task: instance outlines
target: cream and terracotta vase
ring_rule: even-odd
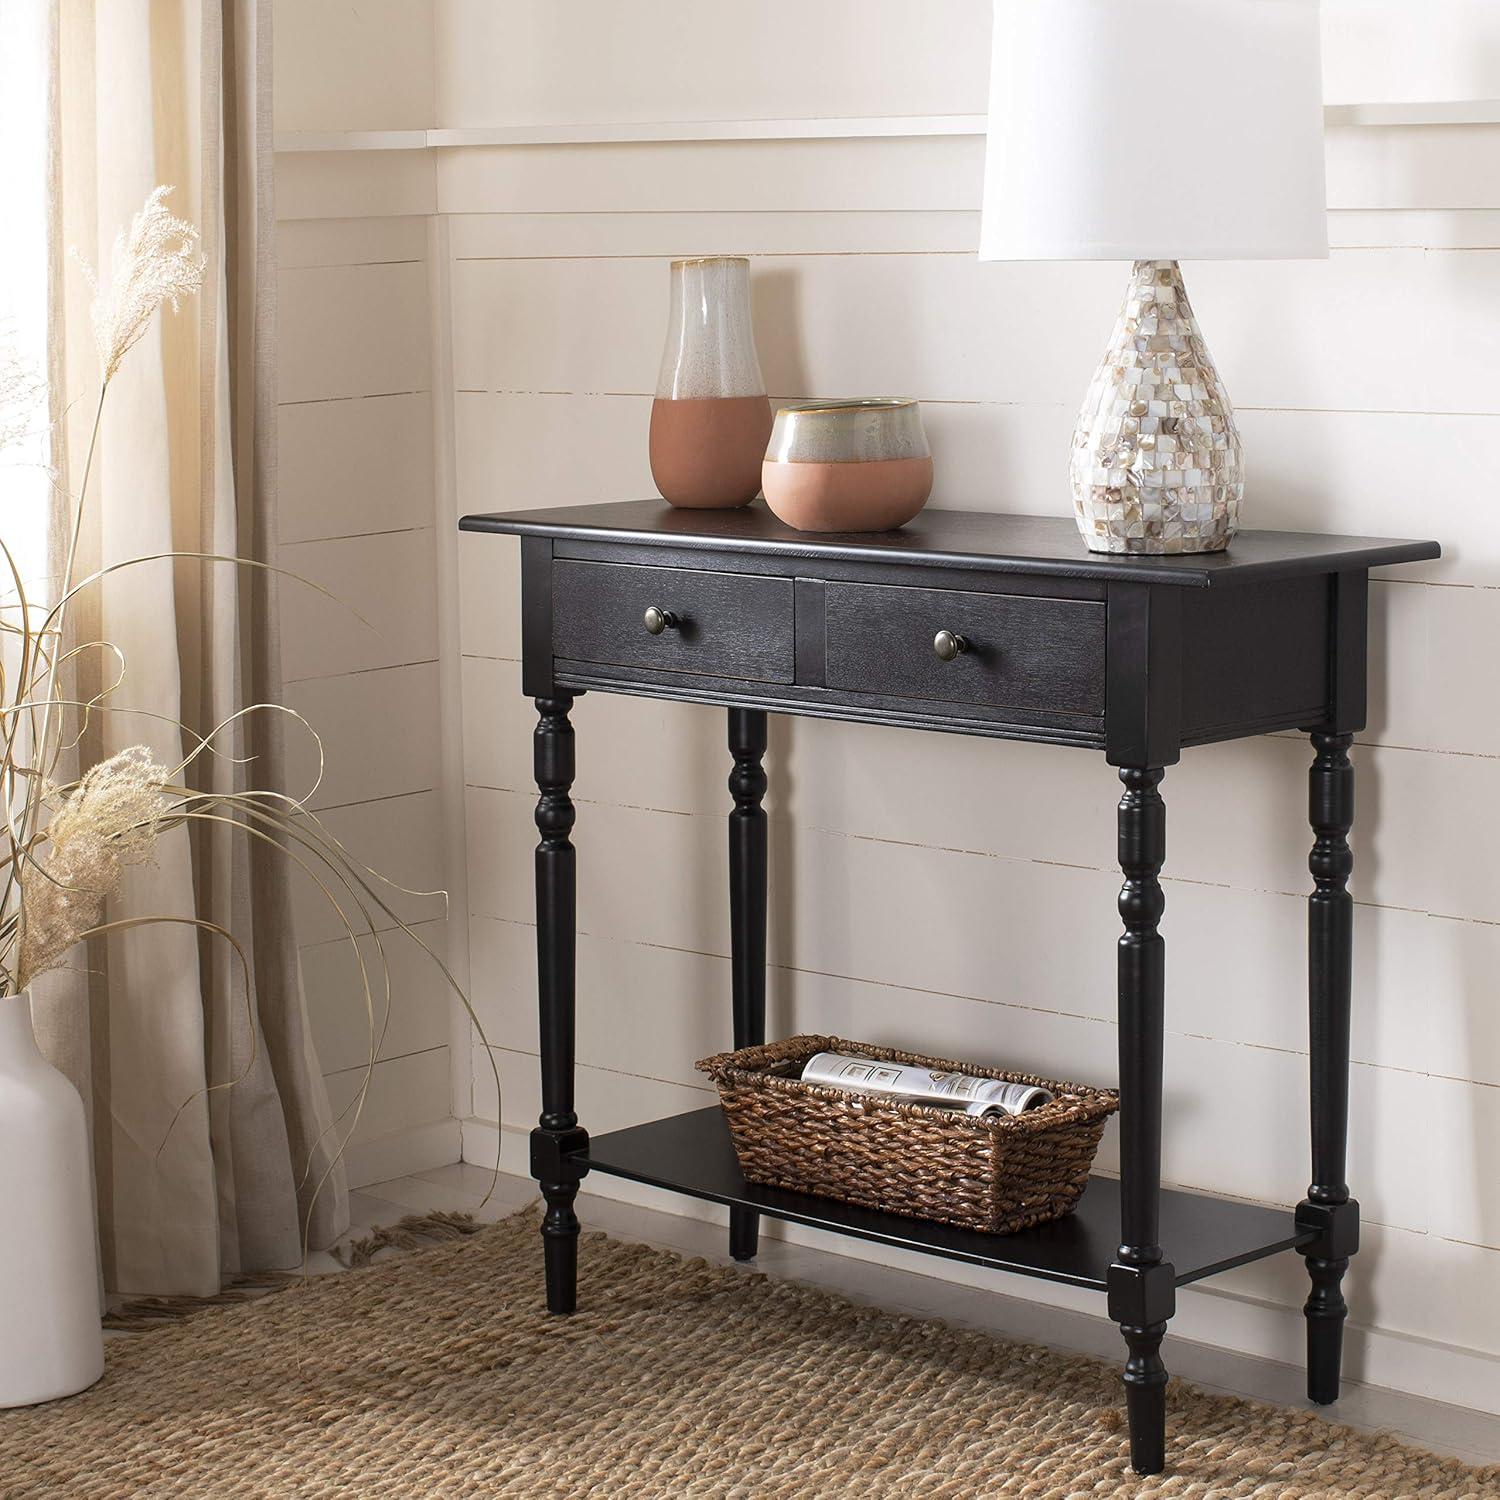
[[[780,520],[799,530],[817,532],[872,532],[898,528],[914,518],[926,503],[933,486],[934,468],[918,402],[903,398],[861,399],[793,404],[778,410],[761,475],[767,504]]]
[[[732,508],[748,504],[760,490],[762,462],[773,421],[753,338],[748,260],[736,256],[673,261],[671,269],[669,326],[651,417],[649,447],[652,476],[662,496],[673,505],[688,508]]]
[[[100,1379],[104,1366],[92,1165],[83,1104],[74,1086],[42,1057],[35,1040],[28,995],[0,997],[0,1224],[0,1408],[27,1405],[74,1394]]]

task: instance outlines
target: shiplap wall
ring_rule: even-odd
[[[430,259],[432,162],[372,173],[356,160],[296,156],[278,170],[279,335],[279,562],[341,600],[340,604],[287,580],[281,586],[285,697],[322,735],[328,769],[313,807],[355,856],[402,885],[422,891],[451,887],[452,855],[443,815],[441,632],[437,583]],[[328,4],[295,2],[275,8],[276,122],[279,129],[397,128],[427,123],[432,111],[432,20],[426,6],[405,0]],[[381,921],[392,972],[391,1018],[349,1153],[355,1181],[384,1177],[458,1158],[450,1073],[450,1017],[446,987],[417,948]],[[336,1112],[350,1110],[365,1076],[370,1030],[358,968],[338,918],[314,887],[299,890],[300,939],[315,1040]],[[440,955],[448,949],[440,902],[397,895],[392,903]],[[294,734],[293,774],[300,787],[316,776],[316,752]]]
[[[1500,695],[1492,643],[1500,632],[1500,563],[1490,454],[1500,434],[1500,131],[1477,128],[1330,131],[1333,255],[1329,263],[1190,266],[1197,312],[1238,405],[1251,468],[1248,525],[1440,536],[1447,559],[1374,586],[1375,701],[1360,747],[1359,922],[1351,1174],[1370,1226],[1354,1275],[1353,1373],[1500,1410],[1500,1180],[1500,1028],[1492,993],[1500,962]],[[981,141],[937,138],[471,149],[438,153],[438,209],[450,217],[457,500],[461,512],[649,494],[645,438],[671,255],[750,253],[762,366],[777,398],[899,391],[923,398],[937,461],[936,504],[1065,513],[1067,434],[1124,288],[1123,265],[979,265],[975,258]],[[771,1030],[823,1030],[1104,1081],[1114,1079],[1115,778],[1096,755],[782,718],[771,736]],[[988,17],[985,0],[710,9],[643,0],[578,11],[535,1],[446,0],[437,7],[437,125],[937,114],[982,109]],[[1281,736],[1193,752],[1169,774],[1167,1179],[1264,1201],[1294,1203],[1306,1186],[1305,1039],[1306,743]],[[692,1062],[729,1042],[724,714],[704,708],[592,695],[578,702],[580,1117],[602,1130],[710,1100]],[[504,1083],[503,1123],[523,1131],[536,1113],[529,708],[518,696],[515,548],[492,537],[461,541],[472,973]],[[1500,54],[1429,43],[1394,89],[1402,15],[1330,5],[1330,100],[1500,96]],[[1179,1332],[1283,1359],[1299,1358],[1305,1274],[1285,1256],[1183,1296]],[[1493,33],[1488,9],[1422,6],[1428,31],[1462,24],[1476,45]],[[482,1057],[473,1080],[479,1116],[498,1114]]]
[[[323,536],[441,523],[426,558],[435,578],[456,513],[649,494],[644,435],[674,254],[750,253],[761,359],[776,397],[903,391],[923,398],[938,460],[936,504],[1066,513],[1066,438],[1124,288],[1124,266],[976,264],[980,141],[951,137],[476,148],[286,156],[277,181],[287,254],[284,285],[284,385],[314,371],[307,505],[342,509]],[[1375,584],[1371,727],[1360,739],[1359,922],[1351,1174],[1369,1225],[1354,1274],[1350,1370],[1364,1378],[1500,1411],[1500,1192],[1491,1158],[1500,1137],[1500,1025],[1491,996],[1500,966],[1500,696],[1492,644],[1500,621],[1500,543],[1490,522],[1500,394],[1500,128],[1435,126],[1329,131],[1332,260],[1325,264],[1189,266],[1197,311],[1239,408],[1251,466],[1248,525],[1440,536],[1446,559]],[[781,718],[772,729],[772,1029],[825,1029],[1098,1080],[1113,1079],[1114,778],[1098,756]],[[560,8],[543,0],[437,0],[430,6],[304,0],[278,42],[279,125],[305,131],[974,113],[982,107],[989,0],[827,0],[717,8],[641,0]],[[1168,1180],[1273,1202],[1294,1203],[1306,1184],[1304,946],[1306,745],[1282,736],[1193,752],[1168,774]],[[580,1115],[596,1131],[707,1101],[693,1061],[729,1040],[724,715],[707,709],[594,695],[579,701]],[[536,1116],[529,707],[518,694],[515,547],[500,538],[459,541],[458,641],[449,596],[400,625],[386,669],[421,673],[436,634],[439,714],[454,724],[447,674],[461,661],[468,859],[454,836],[430,858],[467,882],[473,990],[494,1048],[474,1055],[465,1155],[488,1161],[498,1120],[519,1140]],[[1329,102],[1500,98],[1494,7],[1469,0],[1403,5],[1326,0]],[[307,690],[364,759],[348,816],[377,855],[409,860],[424,798],[456,791],[419,719],[408,742],[385,692],[361,699],[342,634],[325,621],[315,653],[331,664]],[[1280,1359],[1300,1358],[1303,1269],[1286,1256],[1183,1294],[1178,1332]],[[373,377],[399,292],[425,278],[428,308],[411,310],[411,351],[432,349],[431,479],[401,480]],[[371,541],[348,542],[342,582],[392,612],[392,572]],[[303,274],[322,320],[305,344],[288,330],[285,292]],[[992,1277],[998,1288],[1077,1303],[1067,1291]],[[369,801],[386,756],[405,796]],[[331,1052],[364,1023],[347,1015],[319,1035]],[[442,1050],[434,1029],[392,1070]],[[436,1092],[437,1065],[400,1103]],[[397,53],[413,76],[387,88]],[[412,391],[430,378],[413,352]]]

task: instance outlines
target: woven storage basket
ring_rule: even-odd
[[[751,1182],[839,1199],[871,1208],[997,1234],[1012,1233],[1067,1215],[1081,1197],[1106,1121],[1119,1105],[1115,1092],[821,1036],[807,1035],[709,1057],[696,1065],[715,1081],[743,1175]],[[806,1083],[798,1076],[805,1061],[825,1050],[1042,1086],[1057,1096],[1049,1103],[1019,1116],[971,1117],[957,1111]]]

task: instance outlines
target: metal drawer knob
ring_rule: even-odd
[[[671,612],[652,605],[645,610],[643,619],[645,628],[650,635],[657,636],[669,629],[675,629],[679,624],[679,618]]]
[[[937,632],[933,641],[933,649],[937,657],[944,662],[950,662],[969,649],[969,642],[962,636],[946,629]]]

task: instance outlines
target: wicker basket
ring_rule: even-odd
[[[703,1059],[696,1066],[715,1081],[743,1175],[751,1182],[839,1199],[866,1207],[997,1234],[1012,1233],[1067,1215],[1081,1197],[1107,1119],[1119,1106],[1116,1092],[902,1052],[825,1036],[800,1036]],[[973,1117],[947,1109],[805,1083],[798,1076],[804,1063],[820,1051],[834,1051],[934,1069],[1039,1085],[1055,1093],[1054,1101],[1019,1116]]]

